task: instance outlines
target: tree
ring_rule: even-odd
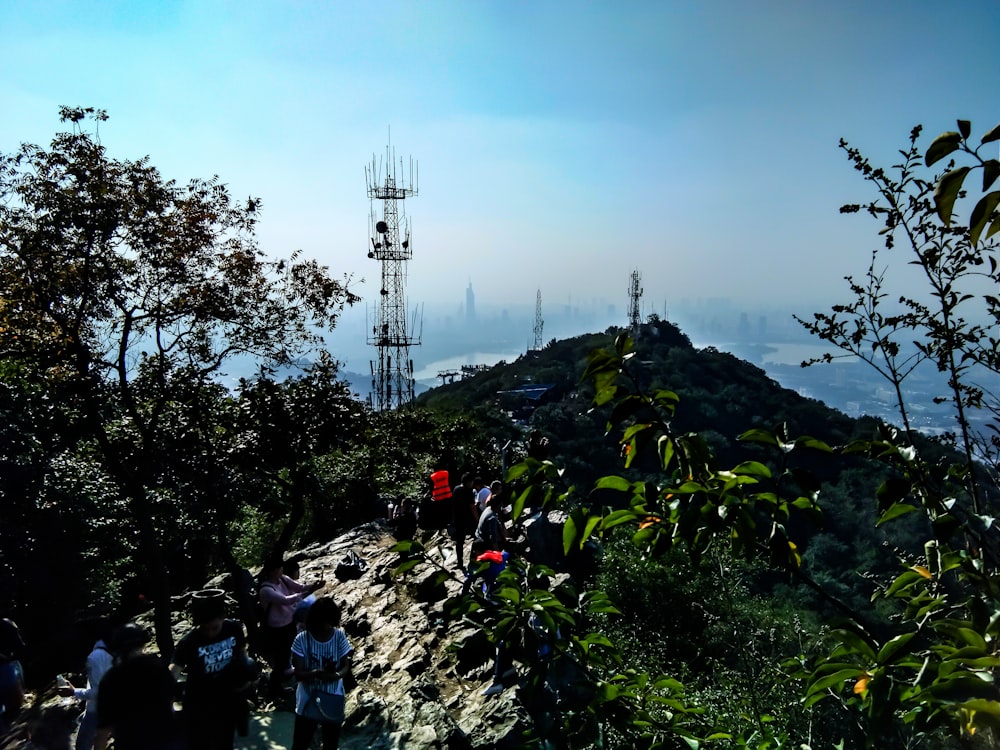
[[[326,268],[295,253],[289,259],[269,260],[258,247],[253,233],[262,203],[253,197],[239,204],[218,178],[193,180],[184,186],[163,178],[147,159],[121,160],[110,157],[96,135],[82,130],[88,119],[95,127],[108,119],[102,110],[63,107],[60,118],[72,128],[56,135],[48,149],[29,144],[0,157],[0,357],[18,362],[64,402],[97,445],[103,465],[128,500],[129,514],[137,529],[143,563],[154,600],[157,641],[163,654],[171,654],[168,569],[164,566],[161,533],[171,517],[171,508],[160,501],[154,483],[164,457],[160,450],[170,423],[163,418],[169,408],[184,407],[176,397],[176,377],[208,383],[228,359],[240,353],[281,365],[321,341],[315,330],[334,326],[343,306],[357,301],[347,278],[335,279]]]

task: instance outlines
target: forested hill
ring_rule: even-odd
[[[674,324],[653,318],[635,337],[635,353],[628,366],[639,388],[648,391],[661,388],[675,391],[680,398],[671,424],[676,432],[699,432],[706,437],[721,464],[729,464],[744,447],[736,448],[735,437],[754,427],[773,429],[784,423],[790,435],[810,435],[836,445],[845,441],[859,430],[857,421],[819,402],[783,388],[757,366],[714,348],[696,349]],[[551,341],[544,348],[455,382],[437,387],[419,396],[417,403],[432,409],[459,413],[504,411],[529,429],[542,431],[552,446],[552,455],[574,472],[574,481],[586,481],[621,466],[614,439],[604,439],[606,413],[599,411],[589,413],[593,387],[581,381],[590,353],[612,347],[619,328],[604,332]],[[595,451],[596,443],[607,443],[608,451]],[[817,378],[825,376],[820,366],[814,371]]]
[[[855,419],[812,399],[782,387],[759,367],[714,348],[696,349],[677,325],[653,318],[636,336],[634,354],[627,362],[628,381],[641,392],[667,388],[679,397],[670,425],[675,434],[696,433],[704,438],[714,458],[713,470],[730,468],[750,459],[766,462],[774,455],[763,446],[737,439],[749,430],[762,430],[794,438],[813,438],[835,447],[877,435],[881,425],[872,418]],[[435,388],[419,397],[417,403],[432,410],[481,416],[487,425],[500,411],[519,423],[525,432],[537,432],[548,441],[547,458],[563,472],[563,481],[585,496],[601,477],[621,474],[633,480],[663,481],[655,461],[639,458],[625,471],[619,433],[607,429],[610,407],[592,408],[593,384],[581,378],[593,353],[612,349],[621,329],[612,330],[551,342],[542,349],[453,383]],[[810,520],[792,516],[788,528],[802,554],[803,569],[829,582],[845,602],[862,610],[870,606],[871,586],[859,577],[859,571],[888,575],[899,562],[893,550],[920,551],[925,528],[915,519],[896,524],[889,533],[877,524],[880,510],[874,500],[886,469],[854,455],[804,452],[785,468],[803,483],[799,491],[819,498],[823,514]],[[825,605],[806,590],[798,589],[793,593],[822,611]],[[931,459],[942,456],[941,447],[924,440],[920,449]],[[783,584],[773,590],[776,579],[758,580],[764,591],[789,595]],[[825,376],[821,365],[814,368],[816,378]]]

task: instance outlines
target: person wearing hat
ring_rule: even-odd
[[[114,750],[186,750],[186,745],[173,705],[176,684],[166,664],[156,655],[143,653],[143,648],[150,638],[148,632],[136,623],[126,623],[115,630],[110,639],[109,645],[115,656],[115,663],[101,678],[97,687],[96,711],[99,741],[104,742],[109,734],[114,739]]]
[[[260,633],[261,654],[271,668],[268,683],[268,697],[275,701],[279,696],[281,687],[290,670],[290,648],[297,631],[295,619],[297,608],[309,599],[310,595],[324,586],[324,581],[320,580],[310,584],[303,584],[284,574],[285,562],[282,557],[272,555],[265,560],[261,572],[261,583],[259,589],[259,601],[263,612]]]
[[[227,617],[224,591],[211,589],[194,593],[191,598],[190,612],[194,626],[177,644],[171,669],[177,677],[181,672],[186,673],[182,716],[190,750],[232,750],[238,719],[247,689],[246,654],[246,638],[242,624]]]

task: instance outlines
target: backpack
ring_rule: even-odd
[[[355,550],[350,550],[345,556],[337,565],[334,572],[336,577],[342,581],[351,580],[359,578],[367,571],[369,566],[365,560],[361,558]]]

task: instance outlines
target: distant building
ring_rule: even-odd
[[[471,282],[470,280],[466,293],[466,319],[471,322],[475,320],[475,297]]]

